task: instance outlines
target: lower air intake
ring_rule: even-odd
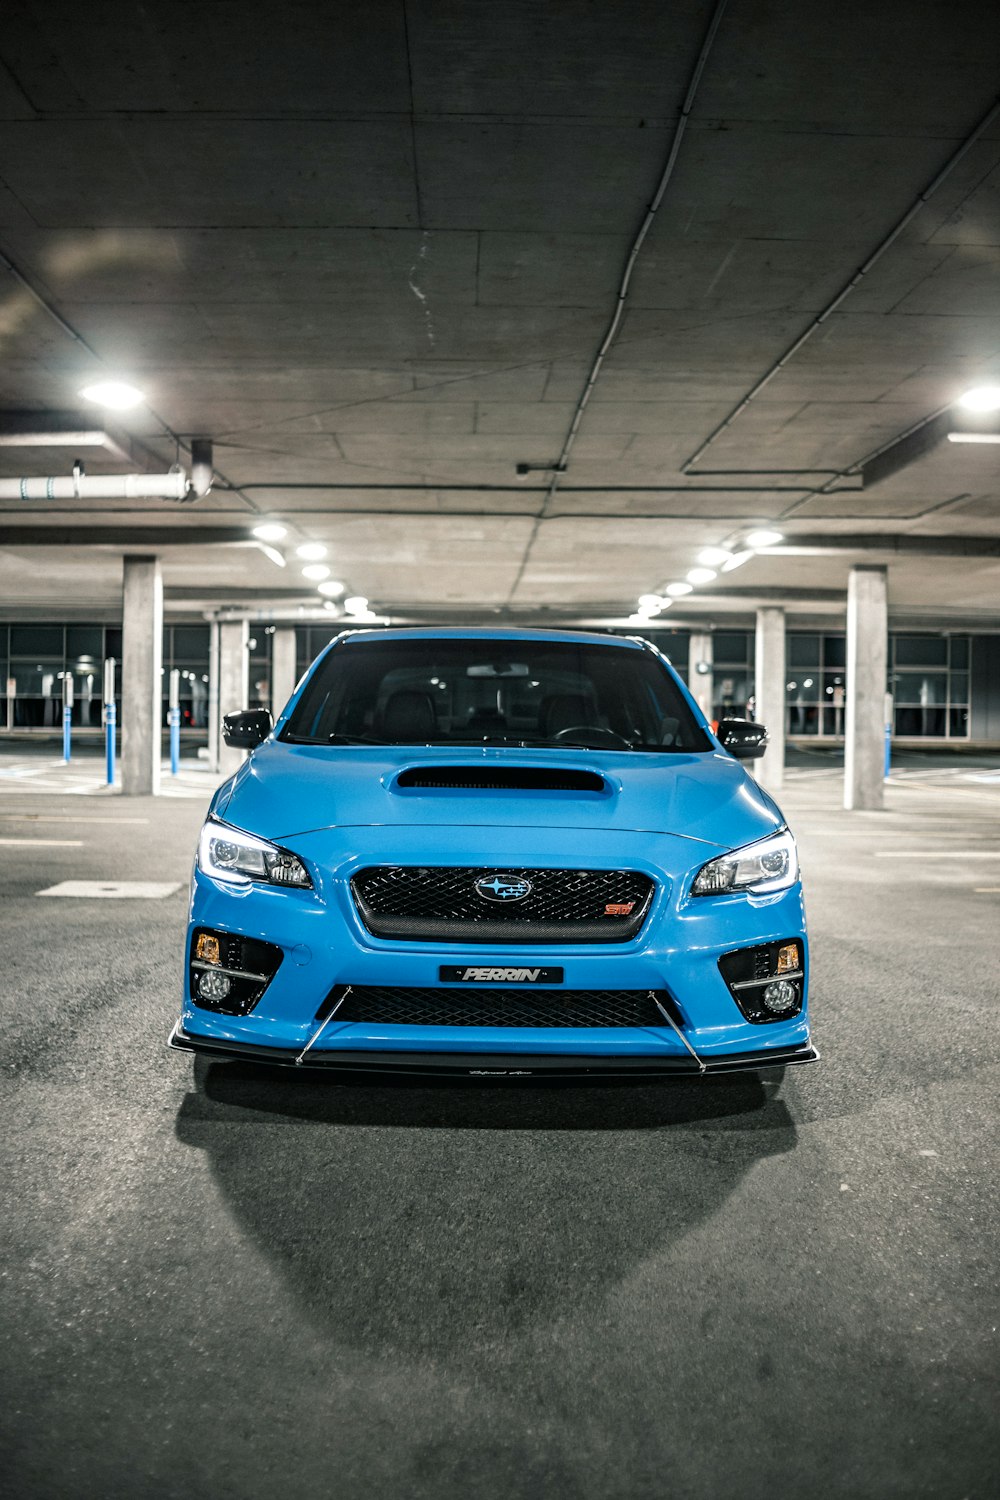
[[[660,1027],[668,1025],[647,991],[565,990],[531,991],[500,988],[397,988],[352,986],[346,1000],[336,1013],[336,1021],[402,1026],[615,1028]],[[660,1002],[670,1009],[671,1001],[661,993]]]

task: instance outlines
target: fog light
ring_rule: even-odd
[[[780,947],[777,956],[776,973],[779,975],[798,970],[800,966],[798,945],[794,942]]]
[[[798,992],[796,986],[787,980],[778,980],[766,986],[763,993],[763,1001],[766,1008],[775,1014],[785,1014],[795,1009],[798,1003]]]
[[[197,985],[199,997],[217,1002],[226,998],[229,994],[232,987],[232,982],[229,976],[215,971],[205,971],[200,974]]]
[[[197,937],[195,958],[215,964],[220,963],[220,950],[218,937],[208,933],[202,933]]]

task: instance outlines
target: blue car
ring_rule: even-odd
[[[451,629],[366,630],[337,637],[307,672],[277,723],[259,709],[226,716],[226,741],[253,750],[238,772],[217,790],[201,835],[193,878],[182,1015],[169,1040],[176,1049],[294,1066],[481,1076],[707,1074],[814,1061],[806,1010],[808,952],[796,846],[777,805],[739,762],[764,753],[763,726],[733,718],[713,731],[668,661],[645,641],[583,632]]]

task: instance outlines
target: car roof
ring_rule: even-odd
[[[578,644],[614,646],[637,650],[646,649],[647,643],[636,637],[629,637],[579,630],[563,630],[538,628],[477,626],[473,627],[395,627],[383,629],[344,632],[339,638],[341,643],[417,639],[436,640],[459,639],[520,641],[563,642]]]

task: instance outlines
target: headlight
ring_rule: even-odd
[[[701,868],[692,884],[692,895],[701,896],[743,891],[765,894],[790,887],[798,879],[798,862],[795,842],[789,831],[784,831],[710,861]]]
[[[216,878],[228,879],[240,884],[248,880],[285,886],[312,887],[312,881],[305,867],[296,855],[265,840],[211,819],[204,825],[199,842],[197,864],[202,871]]]

